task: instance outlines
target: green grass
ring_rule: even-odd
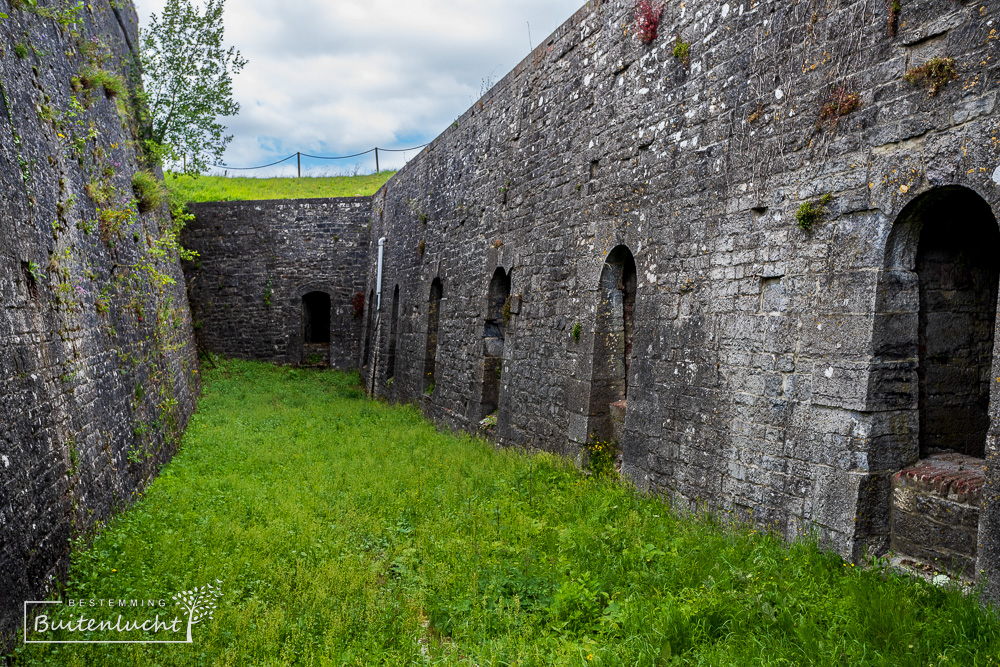
[[[202,176],[197,177],[167,173],[165,180],[173,200],[183,203],[194,202],[262,200],[371,196],[396,172],[384,171],[379,174],[337,177],[269,178]]]
[[[617,482],[587,478],[560,458],[499,450],[469,437],[436,432],[414,409],[364,400],[355,376],[226,361],[219,370],[206,371],[204,394],[178,454],[139,502],[105,529],[88,549],[75,550],[66,595],[70,598],[161,597],[220,578],[224,593],[214,618],[193,627],[193,645],[35,645],[18,649],[17,665],[404,665],[417,663],[487,665],[990,665],[1000,657],[1000,623],[969,599],[885,569],[852,567],[806,539],[786,547],[778,539],[716,518],[683,516]]]

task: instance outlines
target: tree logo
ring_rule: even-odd
[[[188,611],[187,634],[186,643],[192,643],[192,626],[208,618],[213,620],[218,598],[222,596],[221,585],[223,581],[216,579],[219,586],[207,585],[178,593],[172,597],[177,605]]]

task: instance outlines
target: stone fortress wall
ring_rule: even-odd
[[[138,23],[130,3],[91,0],[85,3],[39,0],[37,8],[0,1],[0,57],[0,353],[0,646],[21,631],[23,601],[45,599],[68,566],[71,539],[85,535],[130,503],[174,452],[194,406],[200,384],[188,305],[179,263],[155,258],[172,228],[166,207],[139,213],[133,202],[132,175],[142,168],[131,91],[103,85],[111,76],[127,86]]]
[[[346,370],[355,368],[360,351],[365,277],[363,271],[367,258],[371,200],[367,197],[190,204],[189,209],[197,217],[181,236],[185,246],[199,252],[199,259],[185,264],[195,330],[206,348],[225,355],[287,363],[308,363],[310,354],[322,357],[333,367]],[[309,302],[315,297],[329,310],[327,335],[311,329]]]
[[[631,35],[632,1],[590,1],[371,198],[368,228],[343,207],[317,217],[338,230],[342,220],[367,234],[367,244],[331,245],[307,261],[323,286],[364,290],[363,334],[355,358],[370,392],[397,401],[417,402],[440,423],[472,431],[495,414],[491,435],[502,445],[540,448],[577,457],[590,437],[616,440],[623,471],[640,488],[685,506],[703,505],[766,526],[790,538],[812,531],[849,559],[892,551],[1000,586],[1000,505],[996,497],[1000,367],[995,354],[1000,235],[1000,117],[996,114],[1000,8],[984,1],[903,0],[897,17],[890,3],[855,0],[668,3],[656,42],[643,46]],[[281,287],[280,311],[261,310],[265,276],[300,262],[289,233],[311,239],[315,226],[293,227],[291,204],[252,204],[259,245],[230,235],[202,247],[203,255],[227,254],[192,291],[195,310],[214,302],[201,334],[219,350],[294,362],[308,320],[300,274]],[[323,272],[361,259],[361,284]],[[191,237],[208,239],[215,214],[199,213]],[[930,64],[931,80],[906,81],[909,72]],[[219,301],[213,281],[243,293]],[[305,203],[300,218],[319,205]]]
[[[790,538],[811,530],[850,559],[891,549],[970,576],[984,570],[994,588],[1000,575],[1000,507],[995,498],[1000,366],[994,353],[998,284],[996,211],[1000,211],[1000,119],[996,113],[1000,11],[993,3],[904,0],[897,22],[889,18],[891,3],[859,1],[668,2],[656,42],[642,46],[631,33],[631,1],[591,1],[374,195],[366,292],[382,295],[380,311],[367,314],[360,365],[373,392],[397,401],[417,401],[440,422],[472,431],[495,410],[497,442],[578,455],[589,436],[617,439],[623,470],[639,487],[689,507],[700,503],[772,528]],[[928,62],[953,66],[956,75],[938,90],[905,80],[906,73]],[[376,282],[378,239],[385,239],[382,284]]]

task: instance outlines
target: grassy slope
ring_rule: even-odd
[[[789,547],[752,530],[676,516],[656,499],[641,497],[623,485],[586,478],[560,459],[501,451],[468,437],[437,433],[415,410],[366,401],[347,375],[228,361],[221,370],[206,372],[204,395],[179,453],[140,502],[99,536],[91,549],[74,553],[68,597],[162,596],[221,578],[225,593],[214,619],[194,627],[194,645],[55,645],[22,647],[18,664],[113,665],[239,665],[408,664],[422,661],[421,646],[437,664],[671,664],[988,665],[1000,657],[1000,623],[964,597],[883,570],[854,568],[803,540]]]
[[[374,194],[395,172],[384,171],[379,174],[348,177],[258,178],[203,176],[194,177],[167,173],[165,181],[173,199],[182,203],[195,202],[317,198],[367,196]]]

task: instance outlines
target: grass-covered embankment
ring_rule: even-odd
[[[880,568],[858,569],[804,541],[790,546],[756,531],[673,515],[663,504],[610,481],[588,479],[560,459],[501,451],[467,437],[438,433],[413,410],[365,400],[348,375],[228,361],[218,370],[206,371],[204,394],[179,454],[150,488],[147,496],[74,557],[68,598],[167,597],[177,591],[221,578],[224,592],[214,618],[194,627],[194,645],[95,645],[33,646],[20,654],[18,664],[101,665],[404,665],[413,663],[499,665],[599,664],[656,665],[989,665],[1000,657],[1000,623],[970,600]]]
[[[181,204],[193,202],[238,201],[369,196],[374,194],[396,171],[384,171],[379,174],[335,177],[267,178],[180,175],[169,173],[165,174],[165,182],[173,200]]]

